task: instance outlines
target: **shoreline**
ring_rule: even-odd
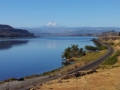
[[[31,38],[35,38],[44,37],[42,36],[34,36],[32,37],[9,37],[1,38],[0,36],[0,40],[13,39],[24,39]]]
[[[8,38],[5,38],[3,40],[1,40],[1,43],[2,41],[8,41],[8,40],[24,40],[24,38],[14,38],[14,39],[8,39]],[[10,75],[4,77],[4,76],[1,78],[1,80],[5,80],[8,79],[12,77],[9,77]],[[91,41],[92,38],[94,38],[94,37],[87,37],[88,42]],[[26,73],[26,74],[22,75],[22,72],[21,75],[19,75],[20,78],[22,76],[23,77],[24,75],[28,75],[29,76],[29,74]],[[63,47],[63,50],[60,52],[59,56],[61,56],[62,52],[66,47]],[[75,38],[73,37],[73,38],[67,37],[68,40],[69,38],[74,40],[76,40],[76,37]],[[81,38],[86,38],[86,37],[78,37],[80,40]],[[33,40],[28,38],[27,40]],[[18,78],[17,75],[14,75],[17,78]],[[71,45],[68,43],[67,46]],[[53,69],[57,69],[58,67]],[[7,69],[5,69],[7,73]],[[39,38],[39,36],[37,36],[36,38],[38,37]],[[9,45],[6,43],[7,46]],[[41,72],[39,73],[38,74],[41,74]],[[72,43],[75,43],[71,41]],[[1,46],[5,44],[2,44]],[[59,40],[60,38],[58,37]],[[59,67],[60,68],[62,65]],[[61,39],[63,39],[62,37]],[[80,43],[78,43],[79,45]],[[11,60],[13,60],[10,58]],[[48,39],[49,37],[47,38]],[[51,40],[51,37],[50,37]],[[66,40],[66,37],[65,40]],[[93,42],[90,42],[93,43]],[[86,43],[89,44],[89,43]],[[9,61],[9,58],[8,58]],[[34,74],[34,73],[31,73]],[[46,39],[46,37],[45,38]],[[58,40],[56,39],[56,40]],[[51,58],[51,59],[53,59]],[[11,64],[11,65],[13,65]],[[45,70],[44,70],[46,72]],[[41,37],[42,38],[42,37]],[[43,37],[44,38],[44,37]],[[34,39],[34,38],[33,38]],[[53,38],[52,39],[53,39]],[[79,40],[78,41],[79,41]],[[84,46],[84,45],[83,45]],[[9,53],[8,53],[9,54]],[[14,59],[14,58],[13,58]],[[61,59],[61,58],[60,58]],[[30,59],[31,60],[31,59]],[[29,61],[29,60],[28,60]],[[49,69],[50,70],[50,69]],[[52,70],[52,69],[51,69]],[[37,74],[37,73],[36,74]],[[31,75],[31,74],[30,74]],[[14,78],[14,77],[13,78]]]
[[[29,79],[36,78],[39,77],[44,76],[48,75],[46,76],[51,75],[52,75],[57,71],[59,71],[65,67],[68,67],[66,66],[62,66],[62,67],[54,69],[50,71],[44,72],[40,74],[35,74],[22,77],[20,77],[26,79],[24,80]],[[6,82],[18,80],[17,78],[10,78],[0,81],[1,84],[2,82],[2,84]],[[88,63],[91,61],[87,62]],[[79,66],[74,66],[77,67]],[[93,41],[93,43],[94,43],[94,42]],[[78,58],[77,57],[77,59],[78,59]],[[73,65],[74,65],[74,64],[73,63]]]
[[[24,83],[30,83],[26,81],[30,81],[31,79],[32,83],[33,83],[32,85],[28,85],[27,87],[26,85],[20,85],[21,86],[20,88],[22,89],[23,88],[25,90],[32,87],[36,87],[36,85],[40,84],[41,85],[42,82],[42,85],[43,85],[43,83],[45,83],[51,80],[53,80],[53,79],[57,79],[58,76],[60,78],[62,76],[66,74],[62,74],[59,76],[59,75],[55,75],[54,74],[50,76],[46,76],[46,78],[44,78],[45,76],[43,78],[45,79],[40,79],[40,78],[38,78],[39,79],[39,83],[38,80],[36,79],[36,77],[34,77],[30,79],[27,79],[24,81]],[[94,57],[94,59],[92,59],[93,61],[92,62],[94,62],[94,60],[99,60],[99,58],[98,57],[101,57],[104,56],[104,54],[108,54],[105,52],[105,50],[103,50],[99,52],[92,52],[87,55],[90,56],[90,57],[94,55],[96,55],[97,57]],[[104,51],[104,53],[101,54],[101,52],[103,52]],[[101,56],[98,56],[99,54],[101,54]],[[86,65],[86,63],[83,65],[84,68],[84,65]],[[90,59],[88,63],[90,63]],[[76,62],[76,65],[78,62]],[[82,66],[80,66],[78,68]],[[76,68],[74,67],[74,69]],[[83,57],[86,58],[86,57]],[[68,72],[69,75],[69,72]],[[89,58],[89,57],[88,58]],[[97,59],[96,59],[97,58]],[[67,74],[67,73],[66,73]],[[34,75],[35,76],[35,75]],[[36,80],[36,81],[35,81]],[[47,80],[47,81],[46,80]],[[9,82],[8,82],[9,83]],[[11,83],[11,82],[10,82]],[[11,87],[12,87],[12,86]],[[19,88],[19,87],[18,88]]]

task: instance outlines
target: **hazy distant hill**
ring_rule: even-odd
[[[26,29],[35,34],[35,35],[42,36],[56,36],[54,35],[60,36],[64,36],[79,35],[89,35],[94,34],[92,35],[96,34],[99,34],[103,32],[114,30],[115,32],[118,31],[116,32],[120,31],[120,28],[112,27],[66,27],[62,25],[58,24],[54,22],[50,22],[44,25],[39,27],[29,28],[23,28],[21,29]]]
[[[29,32],[26,30],[20,29],[16,29],[8,25],[4,25],[0,24],[0,37],[2,38],[9,37],[13,38],[14,37],[34,37],[34,34]]]
[[[120,28],[108,27],[38,27],[34,28],[27,28],[27,30],[28,30],[36,35],[40,36],[39,35],[45,36],[44,35],[46,36],[47,34],[48,36],[52,35],[67,36],[72,35],[76,35],[91,34],[99,34],[103,32],[114,30],[116,32],[120,32]]]

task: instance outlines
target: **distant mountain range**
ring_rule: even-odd
[[[54,22],[50,22],[45,25],[39,27],[29,28],[23,28],[21,29],[26,29],[31,32],[38,36],[76,36],[79,35],[77,36],[82,35],[92,35],[99,34],[103,32],[114,30],[116,32],[120,32],[120,27],[66,27],[62,25],[58,24]]]

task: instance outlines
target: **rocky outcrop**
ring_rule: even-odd
[[[12,38],[19,37],[34,37],[34,34],[29,32],[26,30],[20,29],[16,29],[8,25],[0,25],[0,37],[3,38],[7,38],[8,37]]]

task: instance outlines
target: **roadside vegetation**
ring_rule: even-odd
[[[79,48],[79,46],[74,44],[70,45],[72,46],[66,48],[63,53],[62,55],[62,59],[63,57],[65,61],[64,64],[62,61],[63,66],[57,69],[52,70],[47,72],[42,73],[44,74],[38,74],[24,77],[27,79],[28,78],[43,76],[47,75],[51,75],[61,73],[59,74],[65,73],[69,71],[78,67],[83,66],[88,63],[95,60],[100,57],[104,55],[105,54],[107,50],[106,49],[104,50],[99,50],[98,47],[92,46],[88,46],[90,45],[85,46],[85,51],[83,48]],[[71,63],[68,62],[72,59],[72,62],[75,62],[71,64]]]
[[[71,45],[71,47],[66,48],[63,53],[62,56],[62,58],[69,59],[74,57],[85,56],[86,54],[84,50],[82,49],[84,48],[79,48],[78,45],[73,45],[75,44]]]
[[[93,46],[86,45],[85,48],[85,50],[82,49],[84,48],[78,48],[78,45],[74,45],[74,44],[69,47],[65,49],[62,55],[62,58],[64,58],[66,62],[64,62],[65,64],[64,65],[68,65],[66,67],[62,68],[62,72],[61,73],[69,72],[69,71],[78,67],[83,66],[88,63],[95,60],[105,54],[107,51],[106,49],[108,48],[102,45],[100,44],[102,43],[96,42],[98,41],[94,39],[94,43],[95,43],[97,47]],[[74,64],[68,63],[71,62],[71,58],[73,63],[74,61]],[[66,63],[67,61],[67,64]]]
[[[105,54],[107,50],[106,49],[104,50],[98,50],[98,48],[94,46],[88,46],[90,45],[85,46],[85,51],[83,48],[79,48],[79,46],[74,44],[70,45],[72,46],[66,48],[63,53],[62,55],[62,59],[63,57],[66,62],[67,59],[67,63],[65,62],[63,63],[62,61],[63,66],[57,69],[52,70],[47,72],[41,73],[43,74],[39,74],[28,76],[26,76],[25,79],[33,78],[41,76],[52,75],[60,74],[65,73],[69,71],[78,67],[83,66],[88,63],[95,60],[100,57],[104,55]],[[72,63],[69,63],[69,60],[72,58],[74,62],[75,63],[70,64]]]
[[[118,50],[119,51],[115,51],[113,55],[107,58],[99,67],[99,69],[111,69],[116,67],[120,67],[120,51]]]
[[[95,73],[86,75],[78,78],[74,77],[70,77],[69,79],[64,79],[64,80],[60,78],[61,79],[58,79],[50,81],[47,82],[42,84],[42,86],[38,85],[39,86],[35,87],[35,90],[120,90],[120,76],[119,78],[120,72],[120,67],[111,69],[107,69],[103,70],[101,69],[96,70],[99,72]]]
[[[98,47],[98,50],[103,50],[107,49],[107,47],[98,42],[96,39],[93,39],[94,44]]]
[[[99,51],[97,47],[91,46],[86,45],[85,48],[88,52],[94,52]]]
[[[113,55],[106,59],[104,63],[102,64],[105,65],[115,65],[113,64],[117,63],[117,58],[120,54],[120,51],[116,51]]]
[[[77,45],[73,45],[75,44],[71,45],[71,47],[66,48],[63,53],[62,56],[62,58],[68,60],[72,58],[78,58],[83,56],[87,56],[85,55],[89,52],[98,52],[101,50],[97,47],[88,45],[85,46],[85,50],[82,49],[84,48],[79,48],[79,46]]]
[[[96,73],[91,75],[84,76],[80,78],[73,78],[75,77],[68,79],[70,80],[57,80],[49,82],[48,82],[44,85],[39,87],[43,89],[43,90],[47,88],[54,89],[52,90],[57,90],[59,88],[61,90],[63,90],[65,88],[67,90],[72,90],[76,89],[76,87],[79,89],[90,89],[88,88],[92,87],[93,90],[93,85],[95,86],[95,84],[101,87],[95,87],[94,86],[94,90],[101,89],[111,89],[116,90],[120,89],[119,80],[117,79],[120,74],[119,72],[119,68],[115,68],[116,67],[120,67],[120,40],[117,40],[117,42],[113,42],[110,44],[109,42],[108,44],[113,46],[114,50],[114,51],[113,55],[108,58],[100,65],[99,69],[96,70],[100,73]],[[107,47],[102,45],[102,44],[96,41],[93,42],[95,43],[97,47],[91,46],[85,46],[85,48],[84,52],[86,53],[85,56],[81,56],[76,58],[74,64],[68,65],[60,69],[59,71],[62,71],[62,73],[68,72],[69,71],[80,66],[83,66],[88,63],[95,60],[100,57],[104,55],[107,51]],[[81,83],[81,84],[85,83],[85,85],[78,85],[76,84]],[[94,80],[97,80],[95,83]],[[112,83],[108,83],[108,81],[110,82]],[[68,87],[71,85],[72,87]],[[114,68],[115,69],[112,69],[110,68]],[[91,85],[92,86],[88,86],[88,85]],[[116,45],[117,47],[117,48],[115,47]],[[104,79],[104,80],[102,79],[103,77]],[[89,80],[90,82],[90,83],[88,82]],[[86,82],[87,84],[87,85],[86,87]],[[110,86],[108,87],[105,86]],[[77,83],[75,83],[76,81]],[[104,85],[103,83],[104,81]],[[114,81],[114,85],[113,83]],[[72,86],[73,84],[74,86]],[[102,70],[103,69],[105,70]],[[93,81],[90,81],[91,80]]]
[[[69,70],[72,70],[78,67],[83,66],[88,63],[95,60],[100,57],[104,55],[105,54],[107,50],[106,49],[102,50],[99,50],[98,47],[92,46],[88,46],[90,45],[85,46],[85,50],[82,49],[84,48],[77,48],[80,46],[76,45],[72,44],[74,45],[71,45],[71,47],[66,48],[63,53],[62,56],[65,60],[67,60],[71,58],[74,58],[74,63],[70,64],[64,65],[61,67],[57,69],[52,70],[47,72],[41,73],[43,74],[37,74],[23,77],[25,78],[23,79],[27,79],[34,78],[42,76],[46,76],[51,75],[49,76],[61,74],[71,71]],[[10,81],[14,81],[12,80],[8,80],[10,79],[0,82],[3,83]],[[14,80],[16,80],[15,78]]]
[[[109,69],[117,67],[120,67],[120,36],[108,36],[104,37],[99,37],[99,40],[103,42],[102,43],[108,44],[112,46],[110,47],[113,47],[114,51],[113,55],[106,59],[104,63],[103,61],[103,65],[102,63],[99,68],[104,69]]]

